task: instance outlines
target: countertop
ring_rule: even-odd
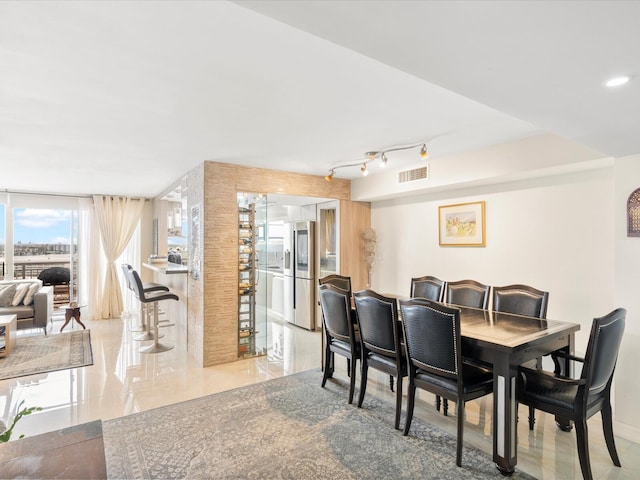
[[[172,263],[168,262],[169,263],[159,263],[157,264],[143,263],[143,266],[153,271],[165,274],[188,274],[188,267],[184,265]]]

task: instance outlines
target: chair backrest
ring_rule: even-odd
[[[134,270],[132,266],[128,264],[122,264],[121,267],[123,271],[125,279],[128,289],[132,290],[133,291],[134,289],[131,280],[130,270]]]
[[[450,304],[483,309],[487,309],[488,305],[490,287],[473,280],[460,280],[462,281],[447,282],[446,291],[446,303]]]
[[[616,364],[619,350],[625,326],[626,310],[623,308],[619,308],[602,317],[594,318],[586,353],[581,377],[585,382],[585,387],[588,391],[589,396],[599,394],[610,387]]]
[[[347,290],[350,298],[352,294],[351,278],[347,276],[343,276],[338,274],[333,274],[326,276],[319,279],[319,285],[329,284],[337,287],[343,290]]]
[[[493,287],[493,292],[492,299],[494,311],[521,315],[545,319],[546,316],[549,292],[539,290],[526,285],[517,284],[500,287]]]
[[[139,300],[144,302],[146,299],[144,291],[143,284],[139,275],[137,271],[132,268],[128,268],[126,271],[128,276],[128,283],[131,287],[135,295]]]
[[[356,316],[359,327],[361,342],[368,350],[385,356],[400,358],[402,351],[400,347],[400,326],[398,320],[398,308],[396,299],[383,296],[371,290],[363,290],[353,294],[357,314]]]
[[[413,298],[417,297],[440,302],[443,300],[444,296],[446,282],[435,277],[431,276],[424,276],[411,279],[411,285],[410,296]]]
[[[319,287],[320,302],[325,330],[327,335],[348,342],[354,340],[354,327],[351,318],[351,313],[350,296],[349,292],[331,284],[324,284]]]
[[[403,321],[404,336],[410,369],[421,369],[433,374],[450,378],[456,378],[461,379],[462,358],[460,328],[460,310],[443,305],[433,301],[419,298],[399,302]]]

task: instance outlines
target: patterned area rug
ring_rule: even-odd
[[[17,337],[16,348],[6,357],[0,358],[0,380],[37,374],[66,369],[81,367],[93,364],[93,360],[89,330],[82,330],[55,334],[27,337]]]
[[[348,388],[346,382],[331,379],[324,389],[320,387],[321,371],[313,370],[306,372],[103,422],[103,428],[108,478],[121,479],[164,478],[269,479],[409,479],[428,478],[451,479],[502,479],[490,456],[468,445],[464,446],[461,469],[455,465],[456,438],[414,417],[409,437],[393,429],[394,405],[369,395],[362,409],[347,404]],[[516,470],[512,479],[534,478]]]

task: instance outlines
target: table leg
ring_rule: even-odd
[[[80,317],[80,309],[78,308],[79,309],[74,309],[74,315],[73,315],[76,321],[81,325],[83,329],[86,329],[85,325],[81,322]]]
[[[72,310],[70,309],[66,309],[65,316],[65,322],[61,328],[60,331],[61,333],[63,330],[67,325],[71,319],[72,317]]]
[[[565,357],[563,361],[556,363],[555,374],[573,378],[574,370],[574,365],[569,358]],[[555,423],[560,430],[567,432],[571,431],[573,427],[573,421],[556,416],[555,419]],[[568,345],[562,349],[566,354],[574,355],[575,349],[575,334],[569,334]]]
[[[517,366],[511,365],[509,354],[499,355],[494,364],[494,395],[493,418],[493,459],[499,471],[504,475],[511,475],[514,471],[517,460],[517,413],[516,384]]]

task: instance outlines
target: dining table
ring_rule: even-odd
[[[478,361],[492,365],[494,394],[493,409],[493,459],[499,471],[506,475],[512,474],[517,463],[517,406],[516,389],[518,369],[522,364],[557,350],[573,355],[575,346],[575,332],[580,331],[580,324],[566,321],[536,318],[485,310],[456,306],[460,311],[462,345],[463,355],[466,359]],[[574,375],[569,360],[558,362],[563,375]],[[566,419],[556,418],[556,422],[564,431],[571,428]]]
[[[468,361],[480,362],[491,367],[493,371],[493,459],[498,470],[504,475],[510,475],[514,472],[517,461],[517,407],[516,386],[519,366],[529,361],[558,350],[573,355],[575,346],[575,332],[580,331],[580,324],[566,321],[543,319],[449,304],[444,305],[460,309],[460,322],[463,357]],[[555,367],[560,369],[560,374],[572,376],[573,372],[571,362],[567,359],[559,362]],[[556,422],[561,430],[571,430],[571,425],[567,420],[556,417]],[[409,299],[404,295],[384,294],[398,300]]]

